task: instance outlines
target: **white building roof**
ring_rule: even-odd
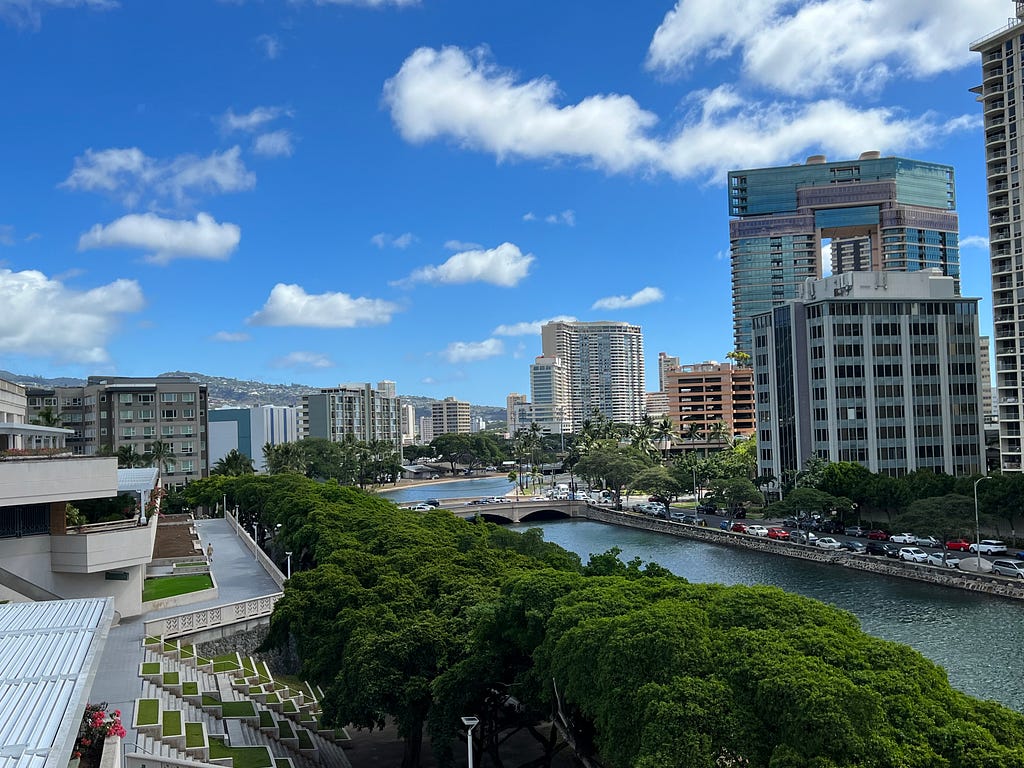
[[[117,470],[118,493],[132,491],[141,493],[154,490],[159,473],[158,467],[149,467],[147,468],[126,468]]]
[[[70,757],[113,615],[115,603],[109,597],[0,605],[0,712],[5,713],[0,719],[0,768],[65,768]]]

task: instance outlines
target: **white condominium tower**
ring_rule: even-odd
[[[1022,408],[1024,404],[1024,237],[1022,233],[1020,168],[1024,147],[1019,136],[1024,126],[1024,82],[1017,76],[1015,64],[1024,57],[1024,2],[1017,1],[1015,15],[1006,26],[973,43],[970,49],[981,54],[982,82],[974,89],[983,111],[992,295],[996,381],[996,404],[998,409],[1000,464],[1003,472],[1020,472],[1022,468]],[[1017,101],[1019,93],[1022,97],[1019,112]]]
[[[557,321],[542,325],[542,357],[558,359],[566,372],[569,394],[568,418],[574,431],[579,431],[584,420],[589,419],[595,410],[614,422],[635,424],[641,420],[645,412],[645,375],[642,327],[623,322],[577,322]]]

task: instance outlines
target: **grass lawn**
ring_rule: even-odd
[[[295,738],[295,733],[290,721],[286,720],[278,720],[279,734],[279,738],[286,739]]]
[[[292,761],[288,758],[275,758],[276,768],[292,768]]]
[[[159,713],[159,703],[157,699],[139,699],[137,706],[137,721],[139,725],[154,725],[158,723]]]
[[[203,561],[197,561],[195,562],[181,563],[177,563],[173,566],[177,569],[198,568],[203,568],[207,567],[207,563]]]
[[[194,681],[187,681],[182,684],[182,694],[186,696],[194,696],[199,695],[198,682]]]
[[[206,741],[203,730],[203,724],[200,722],[189,722],[185,724],[185,731],[186,747],[192,748],[206,746]]]
[[[297,734],[298,735],[299,747],[301,749],[313,749],[314,747],[312,740],[308,731],[304,730],[300,730]]]
[[[292,699],[286,699],[283,704],[283,711],[289,713],[294,713],[298,711],[297,707]]]
[[[204,695],[201,700],[201,706],[216,706],[221,704],[221,701],[208,695]]]
[[[144,641],[144,645],[157,645],[162,642],[161,638],[156,636],[147,636]]]
[[[141,665],[141,671],[143,675],[153,675],[161,673],[161,663],[157,662],[146,662]]]
[[[152,601],[212,588],[213,584],[210,576],[206,574],[198,574],[183,576],[170,576],[145,579],[143,591],[143,602]]]
[[[265,747],[226,747],[222,740],[210,739],[210,746],[209,755],[210,759],[227,758],[233,758],[233,768],[274,768],[274,762],[270,751]]]
[[[260,728],[270,728],[277,726],[272,713],[266,710],[260,710],[259,712]]]
[[[176,736],[182,735],[182,713],[177,710],[165,710],[163,713],[163,737]]]
[[[280,703],[280,699],[276,693],[271,692],[267,694],[266,701],[268,703]]]
[[[168,686],[178,685],[180,682],[180,676],[178,672],[174,671],[175,672],[164,672],[162,677],[163,685]]]
[[[232,702],[222,702],[222,717],[229,718],[256,717],[256,711],[252,702],[248,701],[236,701]]]
[[[213,661],[213,672],[215,673],[232,671],[238,669],[237,661]]]

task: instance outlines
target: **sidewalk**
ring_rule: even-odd
[[[125,751],[133,751],[138,734],[130,728],[134,699],[141,694],[142,682],[137,673],[143,657],[142,642],[144,635],[144,621],[213,606],[235,602],[280,591],[275,583],[240,542],[224,519],[196,520],[196,527],[205,552],[207,544],[213,543],[214,554],[211,570],[218,587],[219,597],[215,599],[180,607],[151,612],[124,621],[110,630],[92,689],[91,698],[93,702],[107,701],[109,711],[118,709],[122,711],[123,723],[128,733],[124,741]]]

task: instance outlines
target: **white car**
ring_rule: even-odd
[[[920,563],[926,562],[928,558],[928,553],[917,547],[904,547],[899,550],[899,559],[905,561]]]
[[[947,554],[943,559],[943,553],[942,552],[929,554],[926,562],[927,564],[941,567],[956,568],[958,567],[960,560],[958,557]]]
[[[768,533],[768,528],[762,525],[749,525],[746,529],[746,533],[752,535],[756,536],[767,537]]]
[[[829,537],[818,538],[815,544],[818,547],[831,550],[839,550],[842,545],[837,539]]]
[[[942,543],[935,536],[919,536],[914,543],[918,546],[925,547],[937,548],[942,546]]]
[[[424,503],[420,503],[410,508],[414,511],[434,511],[434,506],[430,505]]]
[[[1004,542],[996,540],[983,540],[979,543],[972,543],[969,547],[970,553],[989,554],[1007,554],[1007,548]]]
[[[892,535],[889,540],[894,543],[907,544],[917,544],[918,538],[915,534],[904,532],[904,533]]]

